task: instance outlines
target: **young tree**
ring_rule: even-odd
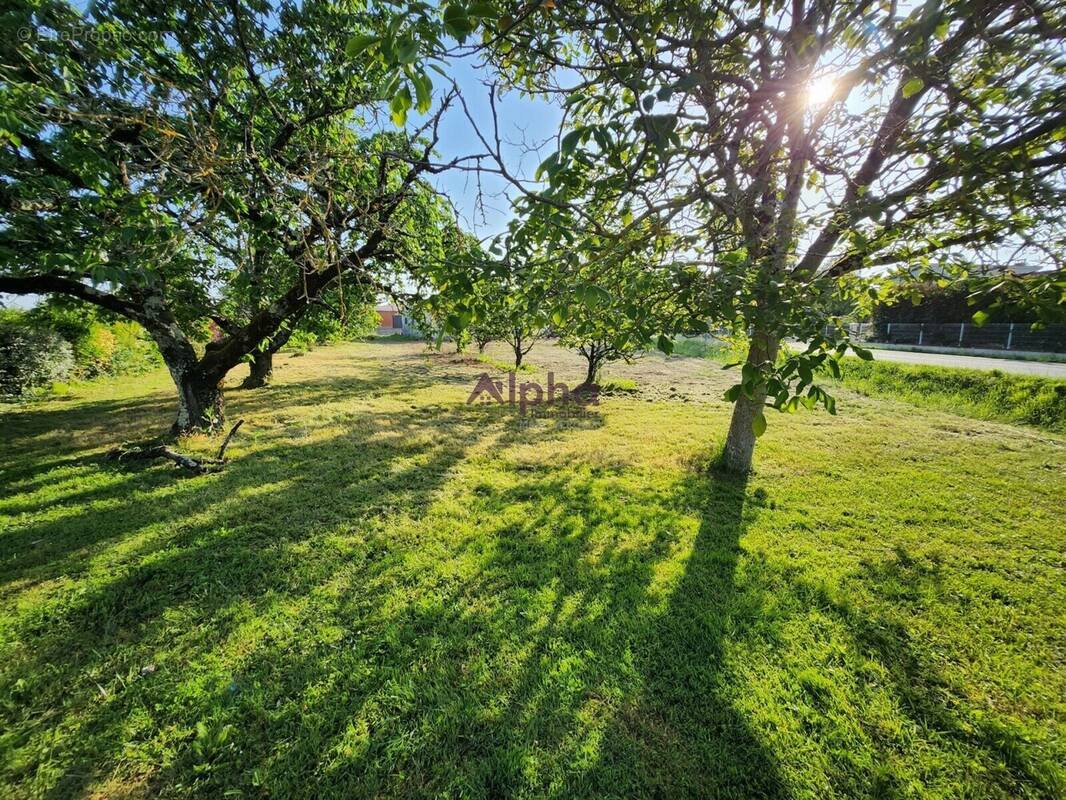
[[[5,14],[0,73],[0,293],[71,295],[141,323],[157,343],[179,392],[174,432],[219,425],[222,418],[220,383],[225,374],[250,354],[272,350],[300,322],[323,291],[336,286],[375,287],[396,279],[397,264],[431,263],[439,257],[439,231],[449,212],[421,178],[430,172],[439,110],[420,132],[381,134],[370,127],[382,96],[415,83],[419,111],[430,112],[429,84],[422,74],[369,60],[353,70],[347,41],[353,28],[368,33],[389,22],[388,11],[366,13],[360,5],[312,0],[302,3],[150,4],[99,2],[83,16],[65,1],[45,0]],[[210,317],[221,325],[225,336],[198,356],[193,332]],[[226,318],[226,291],[246,300],[238,317]],[[36,33],[26,42],[14,33],[23,27]],[[408,106],[391,109],[401,124]]]
[[[549,190],[537,193],[516,179],[538,232],[583,249],[582,240],[623,237],[642,224],[667,237],[694,273],[712,279],[704,308],[706,317],[751,334],[740,382],[727,394],[735,405],[723,456],[730,469],[750,470],[755,440],[765,429],[765,406],[786,410],[834,402],[813,377],[819,369],[835,370],[850,344],[842,331],[826,336],[823,326],[843,278],[870,269],[933,261],[963,269],[1029,249],[1043,260],[1063,264],[1066,146],[1061,39],[1066,8],[1049,0],[1021,4],[1005,0],[931,0],[917,4],[796,0],[789,2],[630,2],[591,0],[587,3],[529,4],[518,15],[502,8],[484,47],[512,82],[526,92],[560,99],[567,111],[558,149],[540,168]],[[780,347],[785,338],[808,342],[805,351],[785,356]]]

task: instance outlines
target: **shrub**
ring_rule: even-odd
[[[319,340],[315,333],[300,329],[292,333],[286,345],[287,349],[296,353],[301,354],[308,352],[312,346],[318,344]]]
[[[115,375],[128,374],[139,374],[163,365],[162,357],[155,343],[140,325],[129,321],[122,321],[111,324],[109,328],[115,339],[115,347],[112,353],[110,373]]]
[[[95,308],[50,300],[37,306],[25,315],[28,324],[35,328],[54,331],[73,346],[76,375],[81,378],[93,378],[103,375],[117,375],[141,373],[161,365],[162,359],[154,342],[141,326],[131,321],[119,320]]]
[[[31,327],[22,317],[9,314],[0,319],[0,396],[9,399],[23,399],[31,396],[38,390],[50,386],[54,382],[66,380],[75,365],[71,345],[53,331]]]
[[[81,375],[86,378],[92,378],[104,374],[111,374],[113,357],[117,344],[116,336],[103,323],[95,322],[90,325],[86,331],[73,342],[75,362]]]

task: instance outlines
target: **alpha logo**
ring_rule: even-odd
[[[515,405],[517,400],[520,415],[525,415],[530,406],[548,405],[573,403],[582,406],[599,405],[599,385],[590,383],[580,384],[572,392],[565,383],[555,383],[554,372],[547,372],[547,393],[540,383],[532,381],[517,384],[516,372],[508,372],[506,401],[504,394],[504,385],[502,381],[494,381],[488,373],[482,373],[468,399],[466,404],[481,403],[493,403]]]

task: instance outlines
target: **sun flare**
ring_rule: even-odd
[[[837,81],[835,77],[827,74],[814,79],[808,84],[807,91],[807,105],[814,108],[822,105],[830,100],[837,87]]]

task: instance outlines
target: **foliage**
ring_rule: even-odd
[[[140,325],[91,306],[53,299],[38,304],[26,314],[26,323],[34,327],[54,331],[72,345],[76,377],[89,379],[104,375],[138,374],[157,367],[162,363],[158,348]]]
[[[1031,426],[1058,433],[1066,433],[1066,381],[1043,377],[991,371],[903,364],[848,357],[841,362],[840,376],[832,380],[833,385],[856,391],[869,396],[895,399],[921,407],[936,409],[974,418]],[[736,358],[736,350],[705,345],[699,341],[678,342],[677,354],[728,363]],[[787,352],[781,356],[782,360],[788,357]]]
[[[713,358],[726,363],[732,363],[742,359],[747,351],[748,345],[746,338],[740,335],[734,335],[725,337],[720,336],[708,337],[682,337],[674,342],[673,354],[690,357]]]
[[[627,262],[611,263],[600,257],[564,270],[554,277],[554,306],[551,321],[563,344],[577,350],[587,363],[586,382],[596,383],[603,364],[619,360],[630,361],[643,351],[655,347],[669,354],[673,349],[672,333],[678,320],[686,316],[684,309],[677,308],[675,288],[661,271],[646,268],[643,264]]]
[[[1038,321],[1035,313],[1004,303],[997,293],[982,290],[977,283],[964,281],[951,283],[946,280],[904,283],[893,289],[892,293],[874,306],[871,321],[876,325],[899,322],[952,323],[970,323],[977,317],[982,322],[1011,322],[1030,323]]]
[[[497,32],[484,34],[484,50],[518,90],[560,102],[567,111],[557,150],[539,166],[546,189],[525,191],[520,202],[534,247],[589,253],[649,247],[650,236],[674,257],[657,259],[679,289],[709,281],[697,318],[753,333],[742,376],[731,394],[738,406],[733,420],[765,430],[764,401],[781,411],[818,403],[833,411],[832,397],[815,381],[819,370],[834,374],[850,344],[843,329],[822,333],[838,309],[866,290],[863,269],[892,266],[957,274],[1008,253],[1062,263],[1066,121],[1060,100],[1065,65],[1054,31],[1066,22],[1061,4],[965,1],[911,5],[826,3],[639,3],[594,0],[529,7],[520,16],[499,10]],[[1061,279],[1028,296],[1061,314]],[[740,471],[751,467],[751,447],[735,424],[730,435]],[[786,338],[809,342],[809,350],[779,362],[776,351]]]
[[[0,316],[0,399],[21,399],[31,395],[37,390],[48,387],[54,382],[67,380],[74,366],[72,347],[56,333],[27,325],[21,314],[6,312]]]
[[[176,430],[220,423],[219,380],[251,353],[271,348],[298,326],[315,302],[333,291],[362,299],[421,271],[439,267],[445,228],[455,227],[454,214],[425,181],[444,98],[421,129],[383,132],[377,122],[382,94],[396,76],[386,68],[353,69],[344,46],[354,31],[374,31],[395,13],[354,2],[234,3],[218,8],[196,2],[145,4],[114,0],[90,4],[84,15],[67,2],[21,3],[2,19],[0,75],[0,158],[0,292],[71,295],[143,324],[158,344],[180,391]],[[225,335],[202,355],[194,349],[195,335],[211,319]]]
[[[481,367],[426,355],[420,343],[327,346],[291,363],[266,394],[237,392],[229,402],[245,423],[225,472],[188,481],[167,465],[101,470],[94,457],[166,418],[164,373],[79,387],[79,396],[6,416],[0,459],[0,731],[0,794],[12,800],[39,796],[292,797],[765,797],[1049,798],[1063,796],[1066,756],[1061,715],[1064,624],[1062,439],[869,398],[854,398],[854,412],[834,418],[791,415],[762,444],[760,471],[745,481],[706,470],[706,442],[720,439],[729,409],[715,400],[730,383],[728,374],[650,355],[645,364],[672,371],[640,382],[649,391],[683,381],[709,400],[698,404],[612,397],[581,425],[545,420],[524,426],[509,409],[464,405]],[[530,359],[569,364],[557,374],[583,369],[573,353],[545,347]],[[187,446],[214,455],[218,442],[192,436]]]
[[[301,329],[309,331],[319,343],[331,343],[364,339],[373,334],[378,327],[379,319],[374,303],[361,303],[336,311],[332,308],[317,308],[301,322]]]

